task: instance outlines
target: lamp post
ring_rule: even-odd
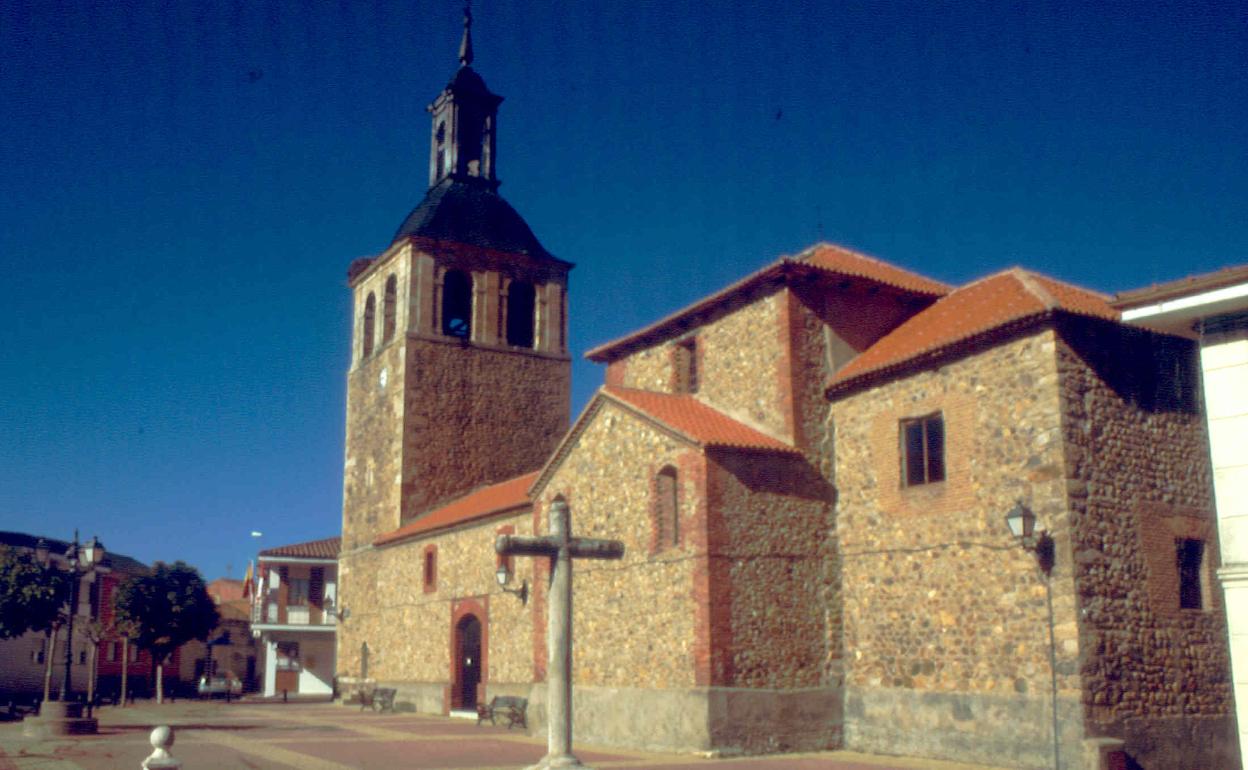
[[[104,549],[97,536],[93,536],[92,541],[80,547],[77,529],[75,530],[74,539],[66,553],[66,559],[69,569],[71,583],[69,609],[66,628],[65,667],[61,697],[61,701],[68,701],[72,695],[73,627],[79,599],[79,590],[80,578],[94,571],[96,565],[103,559]]]
[[[79,584],[81,577],[94,571],[104,558],[104,549],[97,537],[93,537],[90,543],[80,547],[76,530],[74,539],[65,555],[71,584],[66,629],[65,671],[60,700],[54,703],[43,702],[38,717],[24,719],[22,731],[25,736],[35,738],[97,733],[98,721],[91,716],[83,717],[83,704],[70,702],[72,691],[71,673],[73,652],[72,643],[73,623],[77,608]],[[40,540],[35,549],[36,558],[50,570],[50,550],[45,542]],[[49,651],[48,657],[49,665],[53,654]]]
[[[1037,560],[1037,564],[1044,577],[1048,623],[1052,711],[1053,757],[1055,770],[1060,768],[1058,697],[1053,606],[1051,580],[1055,559],[1055,544],[1053,538],[1045,531],[1036,532],[1036,517],[1033,511],[1019,499],[1004,518],[1012,535],[1024,548],[1033,552]]]
[[[512,576],[510,568],[508,563],[505,559],[497,568],[495,575],[498,583],[504,592],[515,595],[519,598],[523,605],[527,605],[527,600],[529,593],[527,584],[527,580],[522,581],[522,585],[520,589],[507,588]]]

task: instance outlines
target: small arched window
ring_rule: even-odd
[[[371,291],[367,297],[364,310],[362,337],[362,357],[367,357],[372,354],[374,347],[374,342],[376,302],[375,296]]]
[[[530,348],[534,347],[534,322],[536,293],[533,285],[527,282],[513,281],[508,288],[506,341],[513,346]]]
[[[655,480],[655,495],[654,506],[656,551],[678,545],[679,540],[678,478],[676,468],[667,465],[657,473]]]
[[[396,329],[397,299],[397,277],[392,274],[387,279],[385,284],[383,304],[383,325],[382,342],[389,342],[393,337]]]
[[[442,333],[448,336],[468,339],[471,333],[472,281],[469,275],[460,270],[450,270],[445,275],[443,285],[442,308]]]
[[[426,547],[423,554],[423,592],[428,593],[436,592],[437,572],[437,551],[436,546],[432,545]]]

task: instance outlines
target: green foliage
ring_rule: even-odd
[[[218,623],[219,617],[215,604],[207,593],[206,585],[197,570],[179,560],[171,565],[158,561],[150,574],[133,576],[120,585],[114,599],[115,614],[118,625],[133,632],[127,635],[140,647],[149,650],[157,662],[163,663],[174,650],[192,639],[205,640]]]
[[[17,637],[29,630],[45,632],[59,621],[69,597],[70,581],[65,573],[53,567],[45,570],[29,550],[0,546],[0,639]]]

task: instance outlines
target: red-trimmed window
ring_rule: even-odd
[[[423,588],[424,592],[429,593],[436,591],[437,569],[437,550],[435,545],[428,545],[423,553]]]
[[[678,477],[677,470],[670,465],[661,469],[655,476],[654,496],[655,548],[659,550],[679,545],[679,512]]]
[[[900,444],[901,476],[902,486],[914,486],[943,481],[945,477],[945,467],[944,448],[945,442],[943,418],[940,412],[922,417],[902,420],[900,424]]]

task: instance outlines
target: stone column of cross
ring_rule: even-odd
[[[494,549],[501,555],[545,556],[550,559],[550,571],[548,617],[548,753],[538,764],[526,770],[546,770],[550,768],[584,767],[572,753],[572,704],[571,681],[572,633],[572,562],[573,558],[621,559],[625,551],[622,541],[572,537],[569,510],[566,502],[559,497],[550,505],[550,535],[538,537],[502,535],[497,538]]]

